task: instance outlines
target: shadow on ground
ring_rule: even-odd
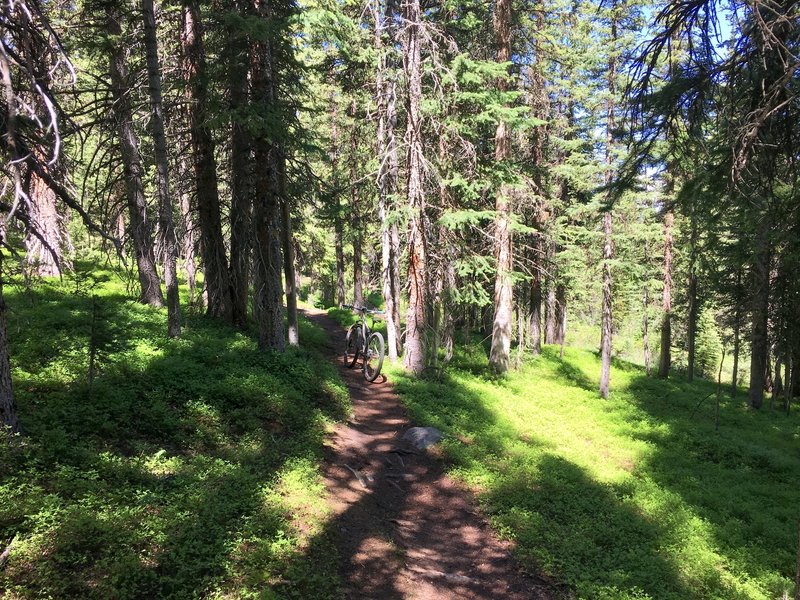
[[[39,293],[11,294],[12,311],[9,328],[19,414],[28,435],[0,443],[0,541],[18,537],[11,559],[0,573],[0,588],[19,598],[182,598],[224,594],[240,597],[253,592],[308,598],[329,598],[337,593],[336,558],[331,542],[307,542],[314,531],[302,530],[325,510],[316,470],[327,422],[346,418],[349,401],[334,369],[316,353],[297,349],[281,355],[260,353],[250,338],[204,317],[187,316],[182,340],[166,341],[165,314],[110,293],[94,299],[52,286]],[[97,344],[96,369],[91,386],[87,378],[89,338],[94,333]],[[305,323],[306,339],[320,339]]]
[[[759,412],[748,408],[746,394],[733,398],[725,391],[721,394],[719,412],[716,405],[716,385],[703,379],[690,384],[678,376],[664,382],[640,374],[633,378],[628,389],[631,400],[647,418],[667,426],[656,432],[648,431],[637,434],[655,450],[641,467],[654,482],[680,499],[683,511],[692,516],[675,519],[676,535],[688,535],[700,530],[708,536],[730,570],[741,574],[736,597],[780,597],[791,592],[797,548],[797,507],[800,502],[800,491],[796,484],[800,471],[800,457],[797,453],[797,440],[800,433],[800,422],[797,417],[770,410],[766,405]],[[711,575],[710,586],[719,584]]]
[[[588,597],[629,597],[646,594],[661,598],[686,598],[694,596],[671,561],[659,550],[672,539],[669,526],[645,517],[629,499],[625,486],[597,482],[577,465],[552,452],[549,444],[535,436],[524,435],[488,402],[459,382],[451,373],[440,382],[422,381],[396,374],[392,379],[416,423],[435,426],[450,434],[445,441],[445,465],[475,489],[495,528],[518,543],[517,558],[531,579],[510,593],[529,598]],[[384,483],[400,470],[383,440],[367,444],[369,460],[352,456],[350,468],[374,478],[368,493],[361,489],[354,473],[340,468],[335,485],[352,492],[352,499],[328,526],[329,533],[342,536],[341,551],[346,566],[344,576],[353,597],[386,598],[407,598],[409,583],[391,574],[409,562],[409,553],[421,549],[412,545],[422,523],[407,516],[419,507],[436,515],[442,526],[434,534],[446,536],[448,531],[456,532],[454,543],[430,544],[432,559],[451,558],[415,581],[435,586],[442,585],[464,598],[513,597],[496,589],[492,593],[480,585],[480,574],[473,583],[464,566],[470,563],[469,552],[481,553],[481,542],[491,535],[487,524],[459,539],[459,512],[449,508],[465,495],[463,489],[426,506],[415,507],[414,480],[394,479],[400,488]],[[353,528],[351,523],[362,521],[361,513],[378,513],[380,519],[369,528]],[[536,447],[537,459],[531,462],[518,449]],[[587,379],[577,367],[569,378],[587,385]],[[387,424],[394,427],[394,415],[383,415]],[[452,547],[463,549],[461,558]],[[470,372],[475,367],[468,355]],[[487,577],[498,581],[496,573]]]

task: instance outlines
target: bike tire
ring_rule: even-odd
[[[353,324],[348,330],[346,336],[343,357],[345,367],[352,368],[355,364],[359,355],[360,343],[360,326],[357,324]]]
[[[380,332],[374,332],[369,336],[367,346],[367,352],[363,362],[364,376],[367,381],[372,382],[379,376],[384,358],[385,350],[385,344],[383,336]]]

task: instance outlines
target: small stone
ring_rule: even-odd
[[[419,450],[423,450],[439,442],[443,437],[443,433],[434,427],[413,427],[406,431],[402,437],[403,440],[410,442],[413,447]]]

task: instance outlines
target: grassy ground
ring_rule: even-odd
[[[647,378],[641,368],[621,361],[613,365],[611,398],[604,402],[596,392],[600,365],[595,353],[567,348],[562,362],[555,347],[546,347],[541,357],[530,359],[503,381],[486,376],[486,349],[476,346],[460,350],[441,382],[413,380],[397,369],[389,373],[417,422],[441,428],[447,435],[444,446],[453,474],[474,488],[500,533],[515,540],[521,562],[543,572],[580,598],[724,599],[779,598],[792,590],[800,499],[800,457],[798,453],[799,417],[746,409],[744,394],[735,400],[723,395],[716,430],[714,386],[702,380],[690,386],[677,377],[668,381]]]
[[[0,550],[14,538],[12,558],[0,572],[0,595],[9,598],[330,598],[338,596],[337,555],[326,525],[327,511],[318,466],[326,426],[349,413],[349,398],[333,367],[312,350],[325,336],[305,321],[301,333],[306,348],[281,355],[259,353],[251,337],[196,315],[188,315],[181,340],[166,341],[166,313],[131,301],[116,274],[96,270],[59,282],[46,282],[32,291],[6,286],[14,386],[25,437],[0,437]],[[96,347],[96,368],[90,385],[89,360],[91,346]]]

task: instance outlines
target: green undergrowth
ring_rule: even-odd
[[[565,595],[586,598],[718,599],[722,600],[781,598],[792,594],[800,498],[799,417],[747,409],[745,397],[722,396],[717,430],[715,386],[702,380],[691,385],[677,377],[665,381],[647,377],[640,367],[616,361],[612,370],[612,393],[605,401],[596,392],[600,368],[596,353],[568,348],[562,361],[556,347],[546,347],[540,357],[526,359],[521,367],[502,380],[487,375],[485,349],[476,346],[460,350],[440,382],[416,380],[393,368],[390,374],[416,422],[437,427],[446,433],[444,449],[452,474],[472,487],[498,530],[516,543],[516,553],[525,566],[564,586]]]
[[[0,550],[13,537],[12,557],[0,572],[0,598],[330,598],[339,596],[338,566],[319,468],[323,438],[329,425],[349,414],[349,397],[334,368],[314,350],[326,336],[305,320],[300,333],[305,347],[281,354],[260,352],[251,337],[200,315],[186,315],[180,340],[166,340],[166,313],[132,302],[116,274],[95,269],[84,283],[71,278],[37,284],[32,291],[6,286],[10,311],[8,323],[15,391],[25,436],[0,436]],[[91,375],[89,364],[92,353],[96,364]]]

